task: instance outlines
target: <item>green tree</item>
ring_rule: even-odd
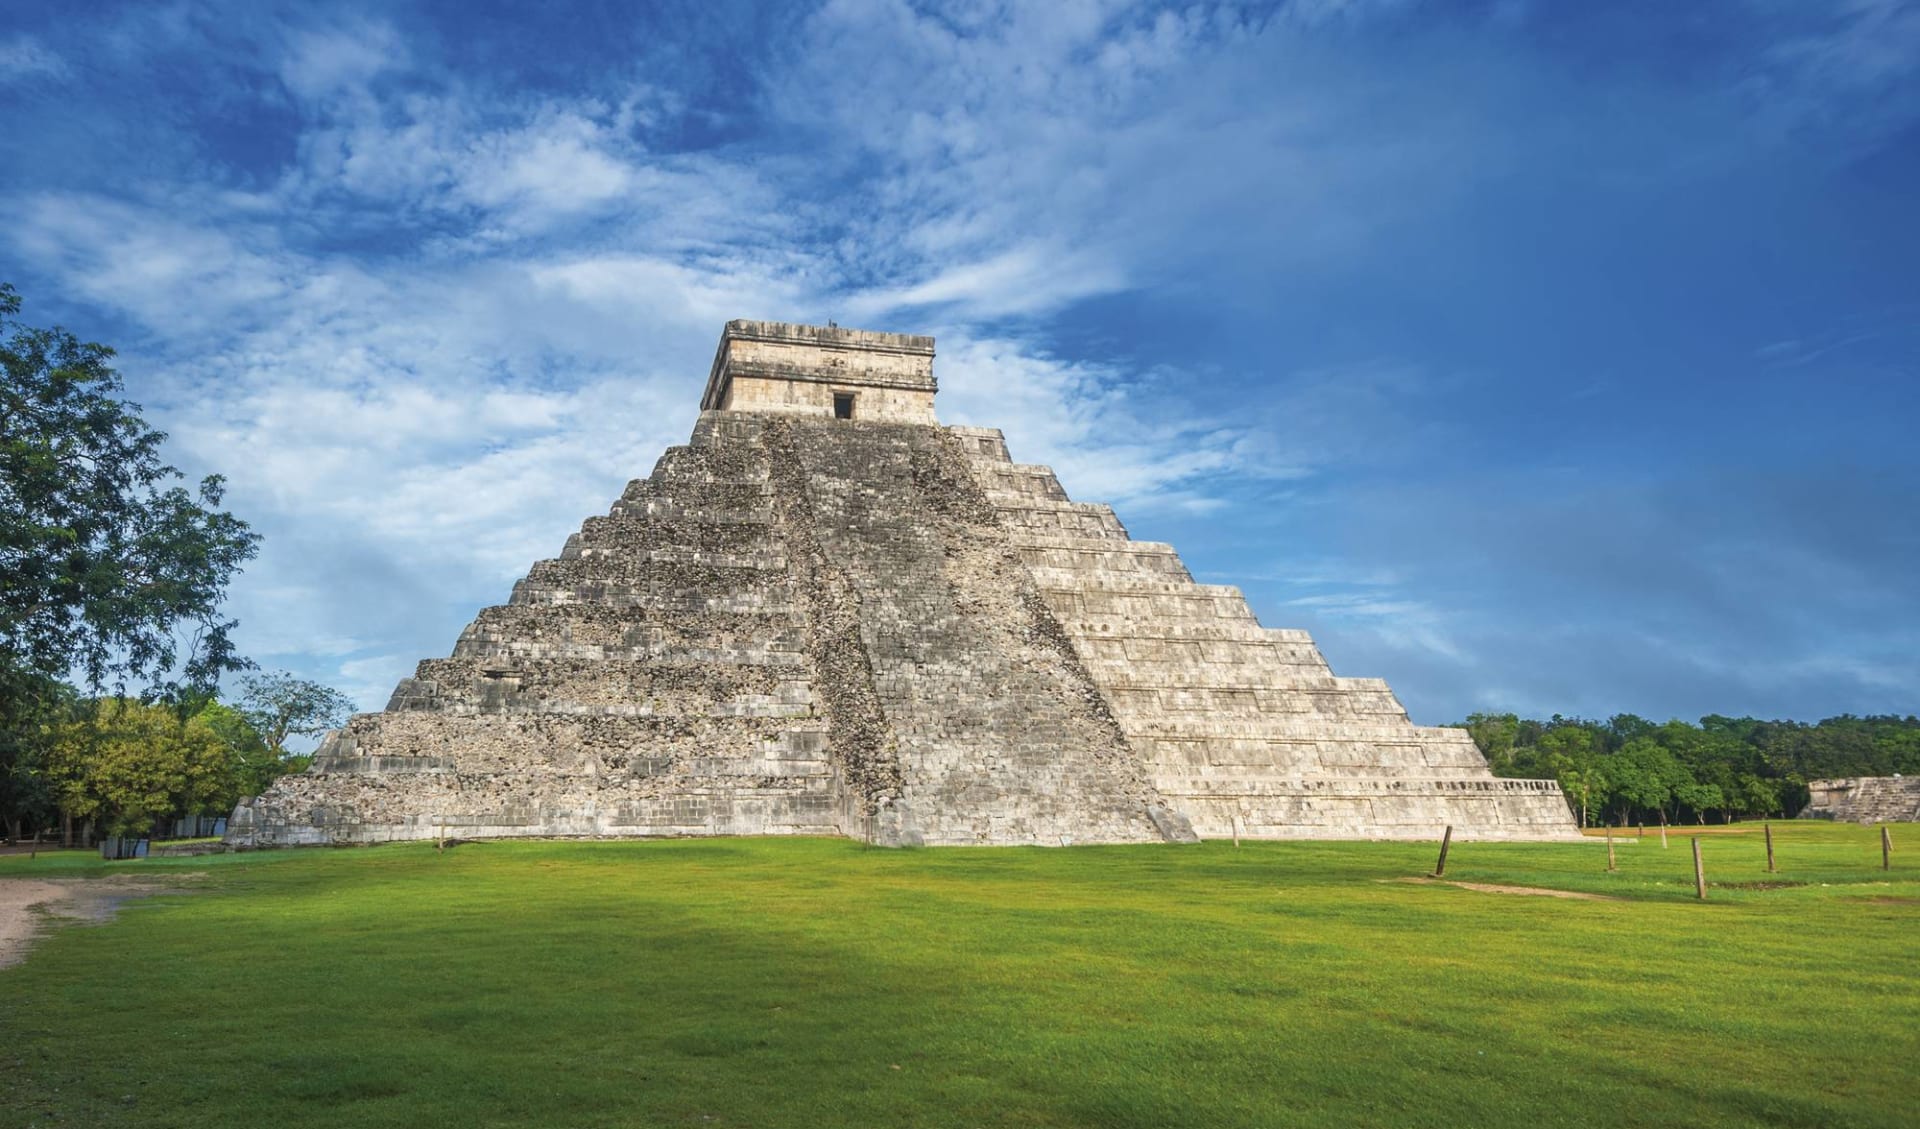
[[[1560,756],[1577,763],[1587,760],[1603,751],[1604,744],[1602,735],[1597,729],[1580,724],[1561,723],[1548,728],[1541,736],[1536,747],[1545,756]]]
[[[1610,812],[1615,819],[1689,809],[1701,817],[1715,811],[1724,818],[1795,814],[1809,802],[1808,779],[1862,775],[1920,774],[1920,716],[1835,716],[1813,724],[1708,714],[1696,724],[1675,720],[1657,725],[1633,714],[1616,714],[1603,723],[1555,715],[1546,721],[1479,712],[1463,722],[1499,776],[1557,779],[1585,819],[1594,811]]]
[[[1610,750],[1617,750],[1632,740],[1647,735],[1654,730],[1653,724],[1645,719],[1633,714],[1621,713],[1613,716],[1606,721],[1605,730],[1607,738],[1606,747]]]
[[[1466,729],[1497,775],[1504,775],[1504,770],[1512,765],[1519,734],[1520,722],[1518,716],[1512,713],[1500,714],[1477,712],[1468,716],[1462,727]]]
[[[290,736],[315,736],[343,725],[354,710],[353,702],[339,691],[318,682],[298,678],[283,670],[243,678],[240,710],[275,756],[287,757],[285,742]]]
[[[1574,804],[1579,814],[1579,821],[1582,828],[1589,826],[1592,803],[1602,783],[1601,775],[1597,770],[1580,768],[1569,764],[1554,775],[1564,792]]]
[[[231,768],[232,798],[259,795],[275,779],[289,771],[288,761],[271,748],[242,711],[226,704],[211,702],[195,715],[195,720],[217,735],[227,751]]]
[[[1766,816],[1782,813],[1782,782],[1746,773],[1739,782],[1739,804],[1743,814]]]
[[[175,709],[124,698],[109,698],[96,703],[94,714],[60,725],[53,735],[47,765],[63,811],[74,817],[96,819],[109,834],[147,833],[161,818],[206,813],[234,802],[233,764],[227,746],[211,725],[197,717],[183,721]]]
[[[63,330],[25,327],[15,319],[22,302],[13,287],[0,284],[0,551],[0,758],[0,777],[26,779],[47,754],[47,704],[52,684],[75,673],[91,691],[141,682],[151,694],[185,703],[209,697],[222,673],[246,666],[230,642],[234,623],[219,612],[231,576],[257,551],[257,538],[242,521],[220,509],[224,482],[208,476],[192,492],[179,484],[180,472],[160,459],[163,434],[143,422],[138,406],[118,398],[122,383],[108,363],[114,352]],[[0,796],[9,820],[19,818],[34,789],[10,786]]]
[[[1696,822],[1704,824],[1709,811],[1724,810],[1727,800],[1722,789],[1715,784],[1692,782],[1679,784],[1674,790],[1674,797],[1678,804],[1692,810],[1696,816]]]
[[[1694,783],[1691,775],[1677,757],[1650,736],[1633,738],[1603,762],[1611,801],[1615,805],[1620,822],[1625,822],[1635,811],[1669,813],[1680,789]]]
[[[0,691],[0,702],[14,702],[11,723],[0,725],[0,818],[5,820],[4,836],[10,841],[17,841],[30,831],[36,834],[53,824],[58,814],[57,798],[45,771],[47,736],[53,728],[73,718],[78,707],[78,696],[69,685],[59,680],[25,672],[0,669],[0,678],[11,678],[16,685],[9,691]]]

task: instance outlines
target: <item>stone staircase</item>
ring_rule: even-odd
[[[1048,467],[1012,463],[1001,433],[993,429],[950,428],[1021,556],[1166,803],[1186,815],[1200,836],[1434,838],[1445,824],[1471,838],[1578,838],[1567,804],[1555,782],[1496,779],[1464,730],[1414,726],[1383,680],[1334,676],[1305,631],[1261,627],[1237,588],[1196,583],[1169,544],[1134,541],[1108,507],[1073,503]]]

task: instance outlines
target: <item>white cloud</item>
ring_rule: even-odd
[[[1144,511],[1211,512],[1249,482],[1289,482],[1412,428],[1399,402],[1422,378],[1387,365],[1290,376],[1267,404],[1238,403],[1221,419],[1166,391],[1193,377],[1058,357],[1037,327],[1046,316],[1092,296],[1175,281],[1196,263],[1236,262],[1262,275],[1365,243],[1406,201],[1410,169],[1421,169],[1423,200],[1471,178],[1470,128],[1422,108],[1398,132],[1361,129],[1387,97],[1297,48],[1299,19],[1257,28],[1222,7],[1166,11],[1123,2],[980,6],[935,17],[896,2],[842,0],[824,7],[766,82],[767,136],[697,153],[656,152],[645,139],[667,97],[638,82],[539,97],[439,71],[429,49],[376,22],[307,27],[287,36],[273,70],[294,98],[301,122],[284,175],[259,191],[210,183],[199,169],[126,198],[71,194],[34,196],[12,249],[79,295],[135,318],[148,332],[128,369],[190,469],[229,472],[231,506],[266,533],[266,549],[235,592],[247,647],[325,665],[371,707],[414,657],[445,654],[459,625],[607,503],[690,425],[719,324],[733,317],[847,318],[939,336],[942,418],[1006,428],[1016,459],[1052,464],[1074,496]],[[1383,625],[1379,599],[1316,610]]]
[[[689,327],[703,327],[711,338],[727,319],[762,316],[754,311],[800,310],[820,300],[804,292],[792,279],[775,274],[777,264],[761,263],[745,257],[684,263],[657,256],[620,254],[551,259],[531,267],[530,279],[537,288],[593,310],[641,324],[670,320]]]
[[[1286,18],[1307,27],[1315,27],[1342,22],[1355,22],[1398,13],[1416,6],[1419,0],[1287,0],[1281,9]]]
[[[1099,254],[1059,247],[1034,245],[1011,248],[986,260],[938,268],[934,276],[910,285],[856,294],[850,306],[856,317],[929,306],[952,307],[953,312],[976,318],[993,318],[1013,314],[1029,316],[1045,313],[1077,300],[1122,289],[1125,281],[1120,268]]]
[[[533,560],[552,555],[583,518],[600,511],[690,426],[716,331],[727,318],[822,308],[828,300],[793,276],[781,254],[701,260],[632,253],[368,265],[293,251],[249,224],[196,226],[149,208],[98,200],[44,201],[24,251],[76,279],[94,299],[140,318],[156,336],[133,378],[189,471],[225,470],[233,481],[228,504],[267,535],[264,553],[235,589],[243,644],[263,656],[303,656],[348,678],[357,697],[377,703],[364,680],[393,668],[392,651],[443,655],[462,621],[500,599]],[[940,331],[943,417],[1009,427],[1018,457],[1054,463],[1080,497],[1193,510],[1219,505],[1209,481],[1226,470],[1247,474],[1238,429],[1143,411],[1143,387],[1116,369],[1057,360],[1014,338],[978,338],[960,326]]]
[[[47,47],[35,37],[22,33],[0,41],[0,83],[63,79],[70,74],[70,68],[63,57]]]
[[[1129,388],[1122,373],[1109,367],[1048,357],[1028,343],[1002,338],[975,339],[962,329],[939,333],[936,371],[941,383],[939,411],[944,422],[1003,428],[1016,461],[1052,465],[1071,495],[1084,500],[1127,504],[1137,510],[1159,507],[1205,510],[1219,501],[1207,494],[1212,478],[1230,470],[1237,475],[1261,473],[1236,458],[1242,431],[1222,423],[1161,414],[1135,401],[1136,389]]]
[[[1388,82],[1361,76],[1315,46],[1315,20],[1257,20],[1225,5],[1067,4],[983,8],[962,21],[891,0],[844,0],[826,5],[808,21],[792,68],[769,76],[769,109],[797,130],[831,133],[838,141],[835,172],[858,172],[830,186],[859,256],[848,267],[883,280],[863,287],[859,309],[940,307],[942,316],[977,319],[1042,316],[1080,299],[1124,289],[1181,288],[1199,261],[1215,276],[1242,271],[1252,278],[1349,259],[1378,246],[1404,216],[1463,195],[1488,169],[1488,114],[1499,95],[1470,52]],[[1437,83],[1449,88],[1449,99],[1408,99],[1408,91]]]
[[[557,232],[586,219],[605,219],[645,242],[680,251],[711,248],[781,230],[779,197],[752,165],[703,154],[665,155],[649,152],[636,135],[658,95],[645,87],[630,87],[625,98],[612,104],[589,97],[558,99],[494,98],[451,82],[444,90],[346,98],[326,105],[299,139],[300,158],[279,191],[287,205],[343,213],[358,219],[418,217],[438,231],[437,250],[478,252]]]
[[[348,92],[360,91],[381,73],[405,68],[408,52],[392,26],[376,21],[355,21],[337,27],[298,29],[289,35],[279,71],[283,83],[298,96],[313,102]]]
[[[1370,644],[1395,651],[1422,650],[1449,660],[1464,661],[1467,657],[1449,635],[1444,614],[1427,603],[1374,592],[1352,591],[1293,598],[1282,605],[1338,625],[1341,635],[1362,645]]]
[[[575,213],[628,193],[636,177],[633,169],[610,151],[615,143],[605,126],[574,113],[554,113],[522,129],[485,135],[475,142],[459,175],[460,193],[480,207],[496,210],[508,209],[554,216]]]
[[[375,711],[384,707],[398,681],[413,674],[418,659],[398,654],[383,654],[339,663],[335,668],[336,676],[331,681],[363,711]]]
[[[299,285],[287,265],[245,244],[241,233],[187,222],[113,199],[86,194],[42,194],[18,203],[27,220],[9,232],[19,253],[56,272],[75,293],[130,314],[154,328],[197,336],[213,330],[228,331],[235,316],[262,303],[283,300]]]

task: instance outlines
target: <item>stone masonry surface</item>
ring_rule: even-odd
[[[1236,589],[1194,583],[1171,546],[1133,541],[1108,507],[1071,502],[1049,469],[1012,463],[1000,432],[934,423],[931,338],[760,322],[729,322],[693,436],[515,586],[508,604],[483,610],[444,659],[424,660],[380,713],[357,716],[323,743],[309,772],[287,777],[235,811],[228,840],[246,847],[453,837],[839,834],[893,846],[1190,841],[1197,837],[1433,838],[1450,823],[1457,837],[1543,839],[1578,835],[1555,783],[1495,779],[1463,730],[1414,726],[1382,681],[1334,677],[1305,632],[1262,628]],[[764,388],[782,384],[926,399],[856,398],[851,420],[802,396],[770,406],[734,395],[749,380]]]
[[[1920,777],[1891,776],[1817,780],[1809,782],[1810,802],[1800,814],[1800,818],[1816,818],[1865,824],[1920,821]]]

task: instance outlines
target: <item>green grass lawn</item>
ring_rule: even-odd
[[[1897,827],[1894,870],[1882,873],[1875,828],[1776,823],[1781,873],[1768,876],[1758,827],[1712,828],[1702,840],[1710,882],[1786,887],[1718,886],[1695,902],[1686,832],[1618,841],[1619,872],[1608,874],[1601,844],[1454,844],[1448,878],[1609,894],[1611,901],[1519,896],[1397,881],[1432,869],[1434,844],[1318,843],[885,852],[842,841],[731,840],[424,845],[105,863],[73,853],[0,859],[0,877],[204,872],[193,893],[130,901],[111,925],[59,929],[0,978],[0,1125],[137,1126],[1200,1126],[1915,1125],[1920,1108],[1920,826]]]

